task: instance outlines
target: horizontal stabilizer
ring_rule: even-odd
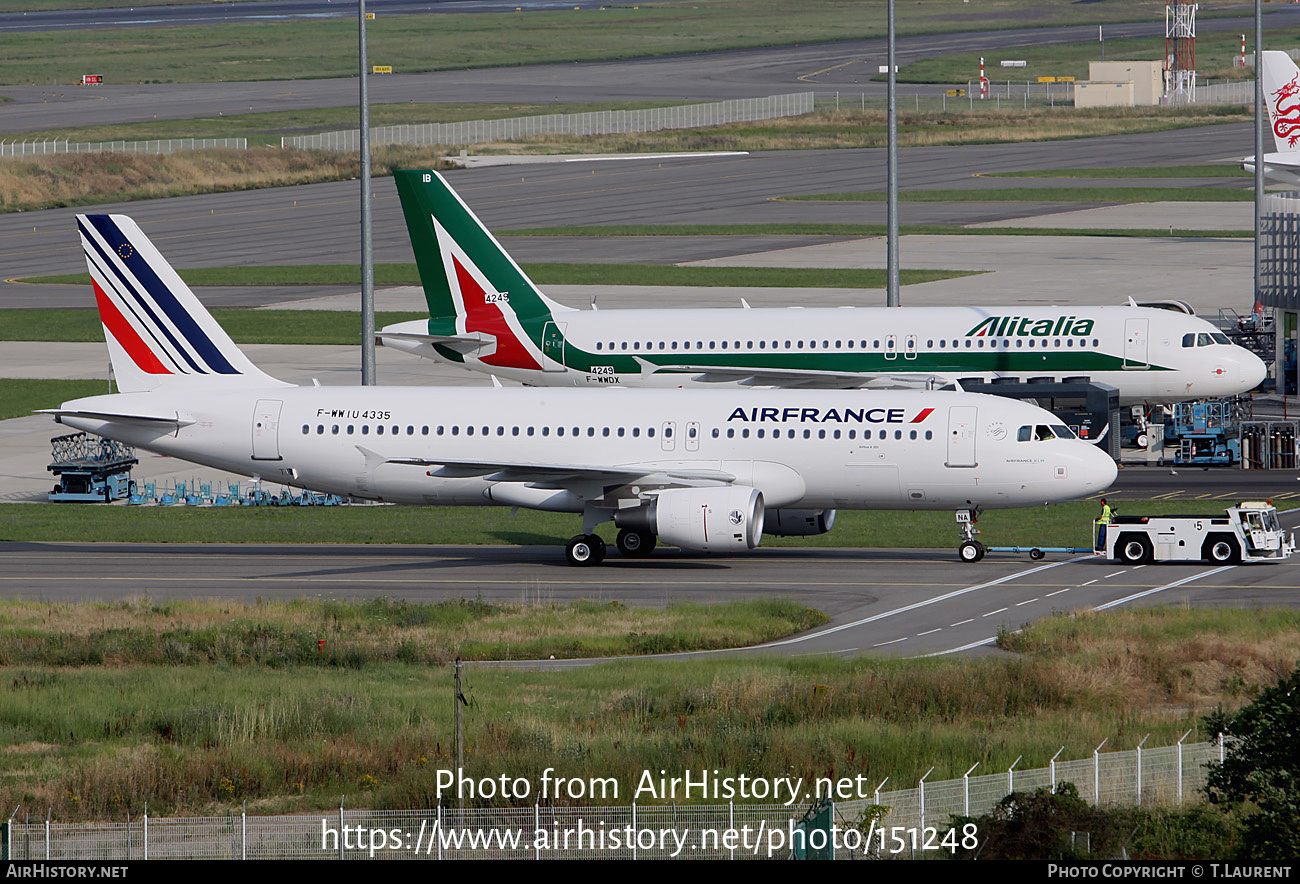
[[[166,414],[157,413],[153,414],[92,410],[60,409],[41,409],[36,412],[50,414],[58,418],[67,417],[120,422],[163,425],[178,428],[195,424],[196,419],[173,412]]]
[[[494,335],[478,332],[473,332],[460,335],[436,335],[403,331],[391,331],[383,329],[375,333],[382,344],[390,346],[394,343],[438,345],[447,347],[456,351],[467,354],[486,348],[495,348],[496,340]]]

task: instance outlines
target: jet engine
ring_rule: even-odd
[[[766,533],[775,536],[809,536],[827,533],[832,529],[837,511],[833,509],[820,509],[816,510],[777,508],[766,511],[764,526]]]
[[[646,505],[620,510],[613,520],[618,527],[657,535],[667,545],[707,552],[741,552],[757,547],[761,539],[764,521],[763,493],[751,487],[726,486],[720,487],[673,489],[660,492]]]

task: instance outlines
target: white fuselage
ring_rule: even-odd
[[[1236,395],[1254,388],[1265,378],[1266,367],[1256,355],[1232,343],[1204,319],[1176,311],[1142,307],[1114,306],[1065,308],[820,308],[583,310],[556,312],[542,371],[514,368],[494,359],[491,348],[462,356],[413,340],[385,340],[385,344],[423,356],[462,362],[467,367],[534,385],[563,386],[710,387],[731,384],[825,388],[898,386],[909,377],[918,386],[927,378],[1085,378],[1119,388],[1121,403],[1160,403]],[[424,321],[413,321],[386,328],[419,333]]]
[[[638,497],[638,489],[584,484],[583,471],[597,465],[716,473],[761,491],[768,507],[920,509],[1027,506],[1077,498],[1106,488],[1117,474],[1113,461],[1093,445],[1068,438],[1022,441],[1022,428],[1061,424],[1051,413],[1022,402],[950,391],[644,391],[596,395],[589,391],[517,389],[286,387],[188,393],[147,392],[94,397],[66,403],[62,423],[185,460],[296,486],[385,501],[419,504],[510,504],[580,512],[585,503]],[[572,464],[575,478],[548,483],[497,481],[495,469],[455,478],[428,465],[444,462],[537,465],[550,469]],[[85,416],[103,412],[179,416],[178,427]]]

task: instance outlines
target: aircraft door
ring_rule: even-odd
[[[1148,354],[1148,319],[1127,319],[1125,323],[1125,336],[1123,369],[1149,369]]]
[[[915,335],[908,335],[905,340],[905,358],[910,359],[917,359],[917,339]]]
[[[549,321],[544,325],[542,347],[544,356],[543,367],[545,372],[562,372],[566,370],[564,361],[565,329],[567,324],[559,324]]]
[[[675,434],[676,422],[666,421],[661,424],[661,446],[663,451],[671,451],[675,450],[676,443]]]
[[[699,451],[699,445],[700,427],[698,421],[689,421],[686,426],[686,438],[685,442],[686,450],[691,451]]]
[[[898,350],[897,343],[897,336],[893,335],[889,335],[886,339],[886,346],[884,355],[886,359],[893,359],[897,357]]]
[[[256,402],[252,424],[252,460],[282,460],[278,443],[278,431],[281,411],[283,403],[281,400],[271,400],[263,399]]]
[[[976,452],[977,406],[955,406],[949,408],[947,460],[944,466],[951,467],[977,467]]]

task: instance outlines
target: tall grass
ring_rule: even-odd
[[[465,672],[468,775],[538,778],[550,766],[563,776],[616,778],[624,801],[643,771],[712,770],[754,776],[858,776],[907,785],[934,766],[931,780],[959,776],[978,760],[983,770],[1043,766],[1052,756],[1085,757],[1105,738],[1115,749],[1173,743],[1191,728],[1201,740],[1200,716],[1220,706],[1241,705],[1260,684],[1270,684],[1300,657],[1300,625],[1296,611],[1150,610],[1055,617],[1016,638],[1024,650],[998,657],[913,661],[819,657],[623,662],[562,672],[470,665]],[[453,743],[451,667],[368,660],[356,667],[211,662],[161,666],[108,662],[78,666],[0,665],[0,802],[52,809],[55,817],[116,817],[148,807],[156,814],[220,813],[245,801],[253,812],[331,808],[344,793],[350,806],[421,808],[435,804],[434,772],[449,766]],[[50,638],[83,632],[97,615],[112,622],[124,614],[112,606],[35,606],[25,610],[26,625]],[[135,616],[156,626],[191,614],[181,605],[137,602]],[[359,607],[341,613],[340,628],[362,612]]]
[[[221,149],[186,151],[164,156],[131,153],[61,154],[0,160],[0,212],[68,206],[293,185],[356,178],[360,169],[358,156],[347,152],[262,149],[243,150]],[[376,175],[390,174],[393,168],[423,167],[446,168],[440,161],[444,149],[397,146],[375,147],[372,172]]]

